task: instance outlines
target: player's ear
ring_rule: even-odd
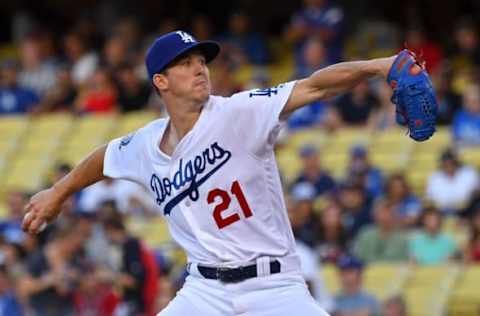
[[[153,84],[161,91],[167,89],[168,89],[168,80],[166,76],[164,74],[160,73],[159,74],[155,74],[153,77]]]

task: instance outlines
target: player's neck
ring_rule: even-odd
[[[203,107],[203,105],[197,105],[185,106],[185,104],[177,104],[167,103],[167,109],[170,119],[167,129],[161,141],[160,146],[163,151],[168,154],[172,154],[175,148],[184,136],[192,129],[199,118]]]

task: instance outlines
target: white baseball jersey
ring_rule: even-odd
[[[279,174],[274,155],[273,146],[281,125],[279,115],[288,99],[295,83],[291,82],[272,88],[247,91],[228,97],[210,96],[194,126],[180,142],[170,157],[160,150],[159,145],[168,123],[168,118],[156,120],[126,137],[113,140],[108,144],[104,164],[104,173],[107,177],[128,179],[143,185],[149,190],[158,207],[159,212],[165,216],[173,239],[185,249],[189,261],[211,265],[234,266],[249,263],[261,256],[281,257],[295,253],[295,242],[286,211]]]

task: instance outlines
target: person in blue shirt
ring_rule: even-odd
[[[327,171],[323,169],[320,162],[319,153],[317,149],[312,145],[307,144],[301,148],[299,153],[302,160],[302,168],[301,172],[297,178],[295,179],[294,184],[306,182],[310,183],[315,189],[316,197],[329,192],[335,188],[335,181]]]
[[[393,173],[387,180],[385,191],[385,196],[394,206],[395,211],[398,218],[401,222],[401,226],[406,227],[412,227],[416,225],[419,219],[422,209],[422,204],[420,200],[416,195],[412,193],[405,177],[402,173]]]
[[[363,267],[363,262],[353,256],[345,255],[340,258],[337,263],[337,267],[339,271],[341,289],[334,299],[335,304],[334,315],[351,315],[374,316],[379,315],[380,307],[376,298],[372,295],[364,291],[362,287]]]
[[[232,53],[238,52],[245,56],[248,62],[255,65],[264,65],[268,63],[270,58],[266,40],[262,34],[251,29],[251,21],[248,15],[244,12],[240,11],[236,11],[229,17],[229,28],[226,34],[220,36],[218,40],[224,43],[227,50],[232,50]]]
[[[18,301],[14,291],[13,285],[6,266],[2,264],[0,267],[0,316],[20,316],[24,315],[22,307]]]
[[[334,1],[326,0],[304,0],[304,7],[294,14],[291,24],[286,33],[287,40],[294,43],[295,54],[298,61],[301,62],[301,52],[307,40],[310,36],[319,36],[326,45],[327,59],[329,63],[335,63],[342,60],[344,19],[344,13],[342,9],[334,4]]]
[[[454,118],[452,131],[455,142],[460,145],[480,145],[480,89],[476,86],[470,86],[465,91],[463,97],[463,109],[457,112]]]
[[[324,45],[321,39],[317,37],[311,37],[307,42],[303,50],[303,55],[304,63],[296,65],[296,69],[294,75],[292,76],[292,80],[300,79],[309,76],[319,69],[326,67],[328,64],[326,60],[326,54]],[[288,120],[288,129],[293,130],[304,128],[308,128],[322,125],[327,116],[327,110],[328,104],[324,101],[315,101],[309,105],[293,113],[290,116]]]
[[[17,64],[13,61],[10,60],[3,63],[0,68],[0,115],[26,113],[31,111],[40,101],[37,95],[31,90],[19,86],[17,82]]]
[[[365,188],[369,196],[369,198],[374,199],[380,196],[383,192],[383,186],[384,178],[381,170],[378,168],[372,165],[368,157],[368,153],[366,148],[362,145],[356,145],[351,148],[350,155],[350,160],[347,173],[349,178],[356,182],[361,183]]]

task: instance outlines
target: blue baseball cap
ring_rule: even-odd
[[[337,267],[341,270],[347,270],[351,269],[362,270],[364,265],[363,266],[363,262],[359,259],[351,255],[346,254],[340,257],[337,261]]]
[[[205,57],[207,63],[213,60],[218,54],[220,50],[220,47],[218,43],[214,41],[198,41],[191,35],[186,32],[178,30],[178,31],[171,32],[157,38],[150,47],[147,52],[145,60],[147,70],[150,79],[152,79],[155,74],[164,70],[168,64],[175,60],[179,56],[187,52],[192,49],[197,48],[200,50]]]

